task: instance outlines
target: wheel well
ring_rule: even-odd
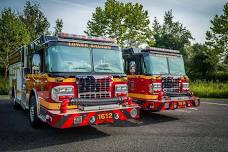
[[[30,93],[29,100],[29,104],[30,102],[30,100],[32,96],[35,96],[35,93],[33,89]]]
[[[12,88],[11,97],[14,98],[15,96],[15,92],[14,88]]]

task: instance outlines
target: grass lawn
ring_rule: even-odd
[[[196,81],[194,82],[190,82],[190,88],[193,93],[197,96],[203,98],[210,98],[221,99],[228,98],[228,82],[217,82],[209,81],[211,82],[201,81]]]
[[[204,101],[209,100],[207,101],[211,100],[210,101],[212,100],[216,100],[214,101],[219,100],[223,100],[228,102],[228,98],[200,98],[201,102],[203,99]]]
[[[0,95],[0,100],[3,99],[10,99],[8,95]]]

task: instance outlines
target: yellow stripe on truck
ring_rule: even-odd
[[[56,77],[49,77],[48,74],[42,74],[38,73],[40,74],[27,74],[26,77],[29,78],[34,78],[36,80],[47,79],[47,82],[76,82],[76,78],[70,78]]]
[[[116,82],[127,82],[127,77],[122,77],[124,78],[113,78],[113,81]]]
[[[52,103],[45,101],[47,100],[41,99],[40,101],[40,105],[50,110],[59,110],[60,109],[61,103]],[[72,106],[67,106],[68,109],[74,109],[78,107],[74,105]]]
[[[76,78],[69,78],[55,77],[48,77],[47,75],[47,81],[50,82],[76,82]]]
[[[152,76],[138,75],[127,75],[128,78],[136,78],[149,79],[149,80],[152,79],[161,79],[161,76]]]
[[[156,100],[158,97],[158,95],[149,95],[134,93],[128,93],[128,96],[134,98],[142,99],[151,100]]]

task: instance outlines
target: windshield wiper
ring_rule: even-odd
[[[81,67],[76,67],[74,68],[71,69],[87,69],[89,68]]]
[[[170,74],[174,75],[182,75],[184,74],[177,72],[175,72]]]
[[[94,69],[103,70],[108,70],[112,72],[114,72],[112,69],[108,68],[96,68]]]
[[[168,73],[162,72],[157,73],[160,74],[168,75]]]

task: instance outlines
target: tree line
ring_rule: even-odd
[[[39,3],[27,1],[22,12],[17,12],[11,8],[6,8],[1,11],[0,16],[0,68],[4,69],[4,74],[6,79],[7,76],[9,63],[9,52],[10,52],[16,49],[21,46],[26,45],[30,43],[34,40],[40,36],[45,34],[50,35],[56,35],[56,33],[61,32],[63,27],[63,23],[62,19],[56,19],[55,25],[53,33],[49,31],[50,25],[49,20],[48,22],[47,18],[43,12],[41,11]],[[3,75],[2,72],[1,75]]]
[[[133,47],[152,46],[171,49],[180,50],[183,55],[185,62],[187,75],[194,79],[204,79],[210,76],[212,76],[219,72],[226,73],[228,72],[228,3],[224,4],[223,15],[217,15],[212,19],[210,28],[205,35],[207,41],[203,44],[196,43],[191,45],[191,42],[194,38],[191,33],[183,24],[178,21],[174,21],[174,16],[172,10],[165,12],[164,18],[162,23],[156,18],[151,22],[149,19],[148,11],[144,9],[142,4],[136,3],[134,4],[130,2],[126,3],[120,2],[116,0],[107,0],[104,7],[97,7],[90,20],[88,21],[86,34],[93,36],[103,36],[116,39],[118,44],[122,47]],[[223,75],[225,77],[228,82],[228,73]]]
[[[206,39],[205,43],[201,44],[197,43],[193,44],[191,42],[194,38],[189,30],[179,21],[174,21],[174,16],[172,10],[165,12],[163,23],[156,18],[151,22],[149,18],[148,11],[144,9],[143,5],[136,3],[125,3],[114,0],[106,0],[104,7],[97,7],[91,18],[87,23],[87,29],[85,33],[90,36],[97,36],[113,38],[122,47],[139,47],[152,46],[180,50],[184,57],[187,74],[191,77],[197,79],[201,79],[205,78],[209,75],[220,72],[227,72],[228,70],[228,3],[224,4],[223,15],[217,15],[212,19],[210,28],[205,35]],[[0,66],[5,69],[5,74],[7,77],[8,61],[8,57],[9,51],[14,50],[20,46],[28,44],[36,38],[44,34],[54,35],[62,31],[63,25],[62,19],[57,19],[53,34],[49,31],[50,25],[44,13],[40,9],[40,5],[37,3],[33,3],[27,1],[22,12],[17,13],[10,8],[7,8],[2,11],[0,15]]]

